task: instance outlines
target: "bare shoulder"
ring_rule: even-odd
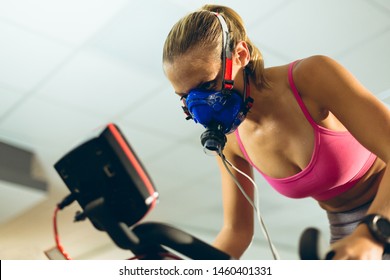
[[[337,67],[341,66],[336,60],[328,56],[322,55],[314,55],[312,56],[298,60],[294,69],[298,69],[298,71],[307,71],[311,70],[312,71],[316,71],[321,70],[321,66],[324,67]]]
[[[316,55],[301,60],[296,64],[293,71],[294,81],[301,94],[316,101],[321,104],[328,107],[330,102],[340,102],[345,101],[345,98],[350,98],[356,94],[369,94],[369,91],[354,77],[352,73],[337,61],[327,56],[321,55]]]
[[[390,110],[376,96],[356,79],[352,73],[335,60],[325,56],[314,56],[301,60],[294,68],[294,82],[299,92],[322,109],[327,110],[333,114],[351,133],[351,134],[367,148],[386,161],[390,158],[390,153],[388,148],[390,141]]]
[[[327,56],[321,55],[316,55],[314,56],[308,57],[298,61],[295,65],[293,70],[294,76],[294,80],[297,80],[297,82],[311,83],[315,83],[319,80],[325,80],[331,78],[331,76],[339,74],[342,72],[348,73],[348,71],[339,63],[335,60]]]

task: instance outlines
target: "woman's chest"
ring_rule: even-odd
[[[315,133],[313,127],[308,123],[298,117],[291,116],[283,120],[278,120],[271,121],[255,129],[247,130],[240,128],[239,132],[244,150],[252,163],[256,167],[263,173],[274,178],[284,178],[289,177],[298,173],[307,167],[312,158],[315,144]]]
[[[259,169],[264,174],[274,178],[284,178],[292,176],[305,169],[309,164],[313,157],[316,146],[319,142],[320,135],[318,133],[319,126],[336,131],[345,131],[346,129],[336,117],[329,111],[322,108],[321,105],[308,98],[297,100],[289,88],[282,88],[272,94],[272,101],[268,102],[267,106],[261,106],[261,100],[256,105],[260,107],[255,108],[254,117],[247,122],[245,121],[239,128],[239,132],[242,144],[241,150],[247,154],[253,165]]]

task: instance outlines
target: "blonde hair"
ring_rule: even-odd
[[[221,14],[224,18],[229,29],[231,42],[231,49],[233,50],[238,42],[245,41],[248,47],[250,54],[250,61],[246,67],[249,74],[254,80],[256,87],[260,88],[268,85],[264,75],[264,64],[263,57],[260,51],[251,41],[247,35],[242,18],[232,9],[228,7],[219,5],[205,5],[199,10],[189,14],[181,19],[173,26],[166,39],[163,50],[163,63],[173,63],[175,59],[184,54],[193,48],[204,47],[212,48],[216,50],[221,50],[221,44],[222,30],[219,21],[212,12]]]

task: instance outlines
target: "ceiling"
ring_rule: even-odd
[[[68,191],[54,171],[53,164],[67,152],[101,129],[106,123],[113,122],[119,126],[141,159],[160,194],[160,202],[147,219],[167,222],[209,242],[213,240],[222,223],[221,200],[219,176],[214,158],[204,154],[199,139],[202,128],[184,120],[179,101],[163,73],[161,64],[162,48],[166,35],[176,20],[208,2],[171,0],[157,1],[125,0],[34,0],[0,0],[0,141],[33,151],[49,185],[49,194],[35,193],[6,182],[0,186],[0,244],[1,258],[46,258],[41,252],[53,244],[51,232],[51,216],[54,204]],[[286,64],[294,60],[316,54],[329,55],[347,67],[368,89],[385,103],[390,104],[390,2],[385,0],[277,0],[273,1],[259,0],[213,1],[232,7],[243,17],[250,37],[263,52],[266,66]],[[297,246],[300,233],[308,226],[317,226],[326,233],[326,215],[311,199],[293,200],[278,196],[259,175],[255,175],[260,191],[260,209],[273,241],[282,259],[297,259]],[[121,258],[126,254],[116,248],[106,236],[88,225],[72,224],[73,210],[66,210],[60,223],[65,246],[79,259]],[[272,258],[261,231],[257,225],[255,239],[243,259],[268,259]]]

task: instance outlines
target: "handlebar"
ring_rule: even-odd
[[[230,260],[233,258],[227,254],[204,242],[188,233],[166,224],[150,222],[137,225],[132,231],[139,237],[141,244],[159,244],[174,250],[192,259],[199,260]]]
[[[299,241],[299,255],[301,260],[331,260],[335,254],[334,251],[329,250],[329,245],[328,247],[320,231],[316,228],[310,227],[305,230],[302,234]]]

